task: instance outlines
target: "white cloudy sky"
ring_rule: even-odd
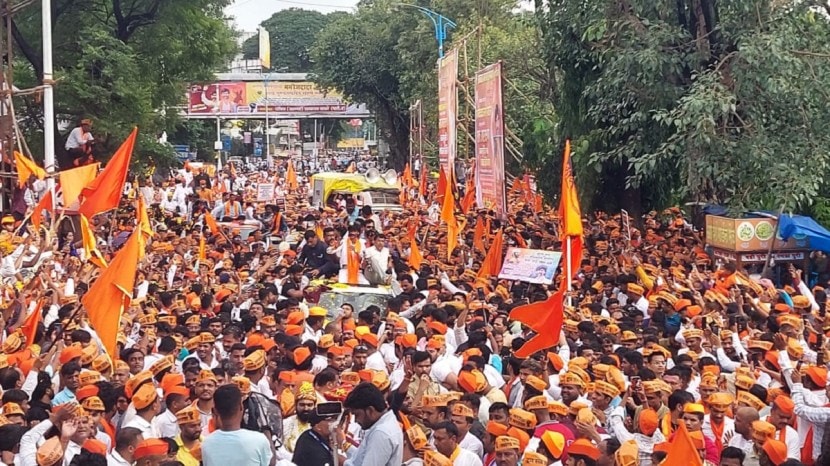
[[[242,31],[249,32],[255,31],[259,24],[277,11],[294,7],[299,8],[315,10],[325,13],[336,11],[349,11],[356,6],[359,0],[235,0],[233,4],[226,8],[226,14],[234,18],[237,28]]]

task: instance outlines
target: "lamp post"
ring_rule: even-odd
[[[442,15],[441,14],[427,8],[412,4],[396,3],[393,5],[415,8],[428,17],[433,23],[435,36],[438,43],[439,58],[444,56],[444,48],[443,46],[447,36],[447,31],[451,28],[457,27],[456,23]]]

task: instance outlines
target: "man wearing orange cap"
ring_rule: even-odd
[[[803,463],[809,466],[822,454],[821,446],[825,435],[825,424],[830,421],[830,407],[820,407],[808,405],[805,399],[805,387],[802,383],[802,377],[799,370],[791,370],[790,376],[793,383],[792,388],[792,400],[794,404],[794,414],[799,418],[798,427],[799,437],[804,439],[802,446],[800,458]]]
[[[633,441],[637,444],[639,454],[640,466],[648,466],[651,462],[651,455],[654,449],[654,445],[661,443],[667,440],[659,429],[659,420],[657,412],[651,409],[644,409],[639,413],[638,420],[637,432],[631,433],[626,429],[621,416],[611,416],[609,428],[613,431],[616,438],[622,443]]]
[[[176,412],[175,416],[181,432],[174,439],[179,448],[176,458],[179,461],[185,466],[199,466],[200,462],[192,453],[201,447],[202,438],[201,419],[198,410],[192,406],[188,406]]]
[[[684,405],[682,419],[689,433],[699,432],[704,441],[706,455],[705,459],[713,463],[718,463],[720,453],[713,439],[704,435],[702,429],[705,415],[705,411],[702,405],[697,403],[688,403]]]
[[[787,456],[790,458],[800,458],[801,443],[797,432],[790,425],[795,412],[795,406],[791,398],[783,394],[777,396],[773,401],[771,405],[770,415],[767,417],[767,421],[776,427],[776,432],[774,437],[778,440],[785,443],[787,447]]]
[[[161,404],[154,386],[150,383],[141,386],[132,397],[132,403],[136,410],[136,414],[133,418],[125,427],[133,427],[140,430],[143,438],[147,439],[154,438],[159,438],[160,434],[155,426],[153,421],[155,417],[159,412]]]
[[[584,439],[578,439],[566,448],[566,452],[568,457],[565,463],[566,466],[595,466],[601,455],[600,450],[592,444],[590,440]]]
[[[286,417],[283,421],[283,444],[277,452],[278,459],[282,459],[290,461],[293,456],[296,443],[301,434],[311,427],[310,421],[312,415],[315,411],[317,402],[317,394],[311,382],[302,382],[299,386],[295,398],[295,406],[296,414],[292,416]]]
[[[472,408],[462,402],[455,402],[450,411],[450,420],[455,425],[458,430],[458,441],[460,447],[474,453],[479,458],[484,457],[484,448],[482,442],[470,431],[474,422],[477,417]]]
[[[195,405],[199,411],[201,418],[201,424],[203,429],[208,426],[212,418],[212,414],[214,402],[214,395],[218,386],[218,382],[214,374],[208,370],[200,370],[195,382],[193,391],[196,398]]]
[[[167,442],[163,440],[154,438],[145,439],[140,442],[134,452],[135,466],[158,466],[168,457],[169,446]]]
[[[185,360],[194,359],[198,361],[199,365],[202,370],[211,370],[219,366],[218,358],[215,355],[216,349],[215,344],[217,339],[209,332],[203,332],[198,335],[198,345],[195,353],[187,357]]]

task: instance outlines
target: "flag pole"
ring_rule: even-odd
[[[566,237],[566,261],[565,266],[567,283],[566,288],[566,302],[568,306],[572,306],[572,298],[570,294],[572,285],[572,274],[570,256],[571,258],[571,242],[572,238],[570,235]]]

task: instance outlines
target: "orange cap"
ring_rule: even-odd
[[[600,452],[597,447],[592,444],[588,439],[576,439],[567,449],[568,455],[577,455],[587,457],[595,461],[599,458]]]

